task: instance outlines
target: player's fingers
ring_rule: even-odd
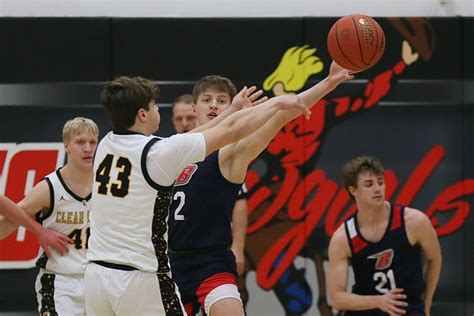
[[[71,244],[75,243],[74,242],[71,238],[66,235],[62,234],[60,235],[60,239],[66,243]]]
[[[51,252],[48,246],[46,244],[43,248],[42,246],[44,252],[48,258],[51,258]]]
[[[301,111],[302,111],[304,115],[307,120],[309,119],[311,115],[311,111],[303,104],[300,103]]]
[[[390,298],[392,299],[389,299],[389,303],[394,306],[397,306],[404,307],[408,306],[408,303],[404,301],[394,298]]]
[[[239,91],[239,95],[244,96],[246,95],[247,91],[247,86],[244,86],[240,92]]]
[[[246,92],[246,96],[249,96],[257,90],[257,87],[255,86],[251,86],[253,87],[248,88]]]
[[[404,300],[406,299],[406,295],[404,294],[396,294],[395,297],[397,300]]]
[[[401,288],[396,288],[394,289],[393,289],[389,292],[394,293],[402,293],[404,290]]]
[[[407,307],[408,305],[408,303],[407,302],[398,300],[394,300],[393,304],[400,307]]]
[[[249,98],[252,102],[253,101],[255,100],[263,94],[263,90],[260,90],[250,95]]]
[[[396,306],[392,304],[390,306],[390,310],[394,313],[396,314],[394,315],[403,315],[407,312],[403,309],[401,309]]]
[[[266,96],[263,97],[253,102],[252,103],[253,106],[259,105],[259,104],[263,103],[268,100],[268,97]]]
[[[60,240],[54,246],[54,247],[58,253],[59,252],[62,256],[63,255],[67,252],[67,244]]]
[[[62,242],[62,245],[66,254],[67,253],[69,252],[69,243],[64,241],[60,241]]]
[[[354,74],[350,73],[352,72],[347,71],[346,73],[345,71],[345,75],[346,79],[351,80],[355,78]]]

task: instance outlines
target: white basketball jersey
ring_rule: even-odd
[[[87,259],[91,261],[104,261],[110,263],[131,266],[143,271],[165,273],[169,271],[167,252],[167,219],[173,181],[182,168],[191,162],[204,159],[205,144],[201,134],[177,136],[161,140],[157,137],[131,133],[121,134],[110,132],[99,143],[94,160],[94,184],[92,193],[91,234]],[[163,174],[162,178],[168,176],[174,179],[163,187],[156,183],[156,174]],[[152,150],[154,158],[150,174],[147,168],[147,156]],[[199,152],[193,154],[189,151]]]
[[[67,254],[61,255],[51,248],[52,257],[49,258],[43,253],[37,261],[36,265],[48,271],[64,274],[83,274],[86,261],[87,244],[90,231],[89,225],[90,201],[90,196],[82,198],[73,193],[66,185],[58,168],[58,170],[48,175],[45,179],[47,181],[50,191],[50,208],[48,213],[37,213],[37,220],[41,222],[44,227],[67,235],[74,241],[74,244],[69,246],[69,250]]]

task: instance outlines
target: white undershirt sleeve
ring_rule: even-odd
[[[168,138],[164,138],[152,145],[147,155],[146,165],[148,173],[154,182],[162,186],[169,186],[173,184],[180,171],[189,164],[204,160],[206,151],[205,137],[200,133],[176,134]]]

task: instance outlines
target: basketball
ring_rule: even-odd
[[[375,20],[368,16],[360,14],[352,14],[341,18],[332,26],[329,32],[327,40],[327,45],[329,53],[332,58],[336,63],[345,68],[354,71],[360,71],[368,69],[377,63],[383,55],[385,47],[385,36],[383,30]]]

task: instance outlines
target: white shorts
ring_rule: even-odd
[[[170,274],[158,274],[136,270],[128,271],[110,268],[93,263],[89,263],[86,268],[85,276],[86,310],[88,316],[104,316],[113,315],[122,316],[174,315],[186,315],[180,298],[178,289],[174,282],[170,279]]]
[[[56,274],[40,269],[40,270],[35,283],[35,289],[37,294],[38,308],[39,314],[43,316],[56,315],[81,316],[85,315],[84,275],[72,275]]]

